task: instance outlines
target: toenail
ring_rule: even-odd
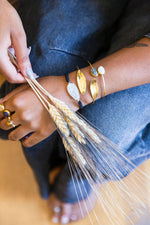
[[[67,224],[69,222],[69,218],[66,216],[62,216],[61,219],[61,223],[63,224]]]
[[[59,221],[57,217],[53,217],[52,220],[53,223],[58,223]]]
[[[55,208],[54,206],[54,211],[55,213],[59,213],[61,210],[62,209],[58,206],[56,206]]]
[[[76,221],[77,220],[77,216],[76,215],[72,215],[71,218],[72,221]]]

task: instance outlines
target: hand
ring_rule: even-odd
[[[21,139],[30,133],[33,132],[30,137],[22,140],[23,146],[30,147],[40,142],[53,133],[56,129],[55,125],[51,119],[49,114],[40,102],[28,84],[24,84],[14,90],[6,96],[0,101],[0,104],[4,103],[6,109],[7,109],[12,113],[11,118],[14,122],[17,127],[12,131],[11,131],[9,135],[9,139],[16,141]],[[55,97],[63,101],[75,111],[78,109],[78,104],[72,100],[72,98],[67,94],[66,87],[66,81],[64,76],[56,77],[58,76],[49,76],[47,77],[39,78],[38,81],[45,89]],[[7,130],[11,129],[7,124],[7,118],[3,118],[1,111],[0,116],[0,129]]]
[[[22,23],[18,14],[14,8],[5,0],[0,0],[0,30],[0,74],[3,74],[6,79],[7,80],[11,83],[20,83],[25,82],[25,81],[24,77],[20,74],[22,73],[25,77],[26,75],[26,69],[27,67],[31,67],[30,61],[28,55],[28,51],[26,41],[26,36],[23,27]],[[21,71],[22,72],[18,73],[15,67],[10,61],[7,52],[9,47],[13,47],[15,50],[16,55],[18,64]]]
[[[38,99],[31,89],[28,84],[24,84],[14,90],[5,97],[0,103],[4,102],[5,108],[6,109],[7,109],[12,113],[11,118],[14,122],[17,127],[12,131],[11,131],[9,135],[9,139],[12,140],[16,141],[21,139],[30,133],[33,132],[27,139],[23,139],[22,142],[24,146],[29,147],[30,147],[45,139],[47,137],[52,134],[52,133],[56,128],[54,124],[51,119],[49,114],[39,101]],[[1,119],[0,124],[0,128],[6,130],[12,129],[7,125],[7,118],[2,118],[2,112],[0,116]],[[39,79],[41,84],[45,87],[48,82],[50,84],[48,81],[52,80],[51,77],[46,77]],[[52,81],[51,83],[51,87],[53,87],[54,86]],[[57,83],[59,83],[58,80]]]

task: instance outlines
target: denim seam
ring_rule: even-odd
[[[65,49],[58,48],[56,47],[52,47],[54,48],[49,48],[49,50],[55,51],[59,51],[65,53],[69,55],[75,56],[80,58],[87,62],[88,58],[88,56],[84,53],[83,53],[76,51],[73,50],[73,51]]]

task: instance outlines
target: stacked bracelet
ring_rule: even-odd
[[[103,96],[101,93],[101,97],[104,97],[106,93],[106,88],[104,76],[105,72],[105,70],[103,66],[99,66],[98,69],[98,74],[101,75],[103,84]]]
[[[67,91],[70,96],[75,100],[78,102],[79,108],[83,108],[82,102],[80,100],[80,96],[79,91],[76,85],[75,84],[70,82],[68,73],[64,75],[66,76],[65,77],[68,84],[67,87]]]
[[[86,90],[86,79],[83,73],[79,68],[80,67],[76,67],[78,68],[77,73],[77,82],[79,90],[81,94],[84,94]]]
[[[86,79],[82,71],[81,71],[78,66],[77,75],[77,83],[78,87],[73,83],[71,83],[69,79],[69,75],[67,74],[65,74],[65,77],[68,84],[67,87],[67,91],[70,96],[75,100],[78,102],[79,108],[83,108],[82,102],[80,100],[80,94],[84,94],[86,90]],[[94,103],[98,96],[99,92],[99,88],[97,82],[97,81],[98,80],[94,79],[100,75],[102,80],[103,86],[103,88],[101,88],[101,98],[105,96],[106,92],[106,88],[104,76],[105,72],[105,68],[103,66],[99,66],[98,69],[94,68],[90,62],[87,62],[90,64],[91,68],[91,74],[94,78],[95,77],[90,83],[90,92]],[[79,94],[79,90],[80,92]]]
[[[99,90],[98,85],[96,79],[92,79],[92,81],[90,83],[90,92],[93,100],[93,104],[94,103],[98,96]]]
[[[94,68],[90,62],[87,63],[89,63],[91,67],[91,71],[90,71],[92,76],[96,78],[97,77],[100,75],[102,79],[103,85],[103,94],[102,91],[102,87],[101,90],[101,98],[105,96],[106,92],[106,88],[104,76],[105,72],[105,70],[103,66],[99,66],[98,69]],[[90,84],[90,89],[91,95],[93,99],[93,103],[95,101],[98,95],[99,90],[98,87],[96,79],[93,79]]]

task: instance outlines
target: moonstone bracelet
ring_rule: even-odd
[[[83,108],[82,102],[80,100],[80,96],[79,91],[76,85],[75,84],[70,82],[69,78],[69,74],[67,72],[65,75],[66,80],[68,84],[67,87],[67,91],[70,96],[75,100],[77,101],[80,109]]]

